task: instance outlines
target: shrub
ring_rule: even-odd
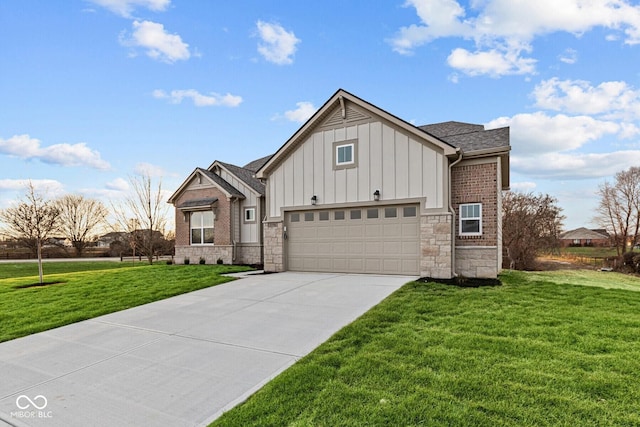
[[[206,264],[206,259],[204,257],[200,257],[199,262],[200,265],[202,265]]]
[[[218,258],[216,262],[218,265],[222,265],[224,263],[222,259],[223,258]]]
[[[184,260],[184,264],[186,265],[190,264],[190,259],[187,257],[185,257]]]

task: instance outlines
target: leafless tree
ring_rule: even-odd
[[[55,205],[58,209],[60,213],[60,233],[70,240],[75,252],[76,256],[80,257],[84,250],[95,237],[95,233],[100,225],[104,224],[108,214],[108,210],[103,203],[97,200],[84,197],[80,195],[66,195],[56,200]]]
[[[557,200],[549,195],[543,194],[523,193],[510,191],[503,194],[502,208],[503,212],[503,243],[508,253],[513,268],[525,270],[534,268],[536,256],[543,251],[553,250],[559,247],[559,236],[564,218],[561,214],[562,210],[557,204]]]
[[[45,199],[43,195],[37,192],[32,182],[29,181],[24,199],[14,206],[0,211],[0,220],[5,224],[4,233],[35,251],[38,259],[39,281],[43,284],[42,251],[43,243],[49,239],[54,232],[58,231],[59,221],[59,211],[52,201]]]
[[[147,259],[149,264],[153,264],[153,258],[156,254],[160,240],[164,234],[167,222],[168,206],[165,202],[162,187],[162,180],[158,179],[156,183],[148,173],[130,178],[131,191],[120,206],[114,206],[114,213],[117,225],[121,229],[125,230],[131,235],[131,243],[134,250],[138,249]]]
[[[640,167],[632,167],[628,170],[619,172],[615,176],[615,183],[606,182],[599,186],[598,193],[600,199],[595,220],[609,231],[613,237],[619,256],[627,251],[627,243],[634,245],[638,243],[640,228]]]

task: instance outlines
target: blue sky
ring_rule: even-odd
[[[340,87],[416,125],[452,120],[511,127],[511,188],[552,194],[564,210],[566,229],[592,225],[597,186],[620,171],[640,164],[640,4],[623,0],[543,0],[516,2],[512,0],[405,0],[380,2],[340,1],[305,2],[144,0],[2,0],[0,8],[0,209],[24,194],[24,182],[29,179],[51,197],[74,192],[107,202],[120,198],[127,190],[127,178],[143,170],[162,177],[165,189],[171,194],[196,166],[207,167],[216,159],[240,165],[275,151]]]

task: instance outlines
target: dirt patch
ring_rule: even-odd
[[[547,271],[570,270],[576,270],[593,269],[593,266],[582,263],[575,261],[565,259],[561,259],[542,257],[536,258],[536,271]]]
[[[26,284],[14,286],[14,289],[22,289],[26,288],[43,287],[52,285],[56,285],[65,283],[66,282],[58,281],[51,281],[47,282],[41,282],[43,283],[37,282],[39,283]]]

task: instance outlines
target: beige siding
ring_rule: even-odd
[[[234,240],[239,243],[260,243],[260,221],[258,220],[253,223],[244,223],[244,207],[256,207],[256,215],[259,215],[258,203],[258,197],[251,188],[231,174],[222,168],[220,174],[222,178],[245,195],[245,199],[240,201],[236,207],[232,222]]]
[[[387,123],[380,121],[372,121],[334,129],[322,129],[312,134],[270,174],[268,193],[271,219],[280,217],[282,208],[310,206],[312,195],[318,196],[318,205],[328,205],[371,201],[373,192],[378,189],[382,192],[382,201],[412,198],[427,198],[422,208],[441,209],[445,207],[444,195],[446,167],[446,159],[442,151],[433,146],[420,142]],[[357,140],[357,167],[334,170],[333,142]]]

